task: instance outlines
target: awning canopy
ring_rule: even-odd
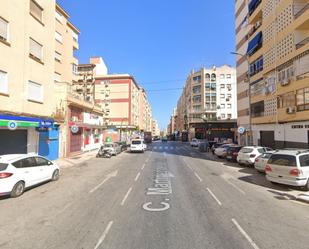
[[[260,32],[249,42],[247,52],[248,55],[252,55],[256,50],[262,43],[262,32]]]
[[[261,2],[261,0],[251,0],[251,1],[248,6],[248,11],[250,16],[253,12],[258,6]]]

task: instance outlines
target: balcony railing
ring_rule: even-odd
[[[308,8],[309,10],[309,3],[306,3],[302,4],[294,4],[293,9],[294,7],[293,13],[294,11],[294,18],[296,19],[302,15]]]
[[[299,49],[308,43],[309,43],[309,35],[308,37],[301,41],[295,45],[297,50],[298,49]]]

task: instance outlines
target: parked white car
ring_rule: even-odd
[[[190,143],[190,146],[193,147],[198,147],[199,143],[199,140],[195,138],[193,138]]]
[[[147,148],[147,146],[142,139],[133,139],[131,142],[130,151],[133,152],[141,152],[143,153]]]
[[[269,151],[269,152],[264,153],[257,157],[255,160],[254,166],[257,171],[261,172],[265,172],[265,168],[268,161],[270,157],[274,152]]]
[[[43,157],[35,155],[27,154],[12,154],[8,155],[0,155],[0,196],[9,195],[12,197],[17,197],[23,194],[25,190],[30,187],[41,183],[50,180],[54,181],[59,179],[59,167],[55,163],[48,160]]]
[[[265,169],[266,175],[267,180],[271,182],[279,183],[287,185],[304,187],[309,191],[309,151],[307,150],[300,151],[290,150],[281,150],[272,154],[268,161]]]
[[[245,147],[244,147],[238,152],[237,161],[240,165],[245,164],[243,165],[248,165],[253,166],[255,162],[255,159],[262,154],[269,151],[273,151],[273,149],[267,147],[255,146],[247,146]]]
[[[214,154],[220,158],[225,158],[227,154],[227,150],[229,147],[235,145],[233,144],[224,144],[215,149]]]

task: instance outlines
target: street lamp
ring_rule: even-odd
[[[252,131],[251,114],[251,102],[250,85],[250,75],[249,64],[250,66],[249,60],[249,56],[246,54],[244,54],[236,52],[230,52],[231,54],[240,56],[245,57],[248,65],[248,73],[247,71],[249,89],[248,93],[249,105],[249,128],[251,135],[249,140],[248,133],[247,131],[246,133],[246,145],[252,144],[251,143],[252,135]]]

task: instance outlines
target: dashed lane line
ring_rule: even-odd
[[[100,238],[95,247],[94,248],[94,249],[98,249],[105,239],[107,235],[113,224],[113,221],[110,221],[107,226]]]
[[[222,205],[222,204],[212,191],[208,188],[207,189],[207,190],[210,194],[221,207]]]
[[[135,181],[137,181],[140,175],[140,173],[139,171],[134,180]]]
[[[201,183],[202,181],[202,179],[195,171],[194,174],[198,179]]]
[[[123,199],[121,203],[121,207],[122,206],[126,203],[125,202],[127,199],[129,195],[132,190],[132,187],[130,187]]]
[[[236,220],[237,219],[232,218],[232,221],[234,224],[245,238],[247,239],[251,246],[255,249],[259,249],[259,247],[257,245],[246,232],[238,223]]]

